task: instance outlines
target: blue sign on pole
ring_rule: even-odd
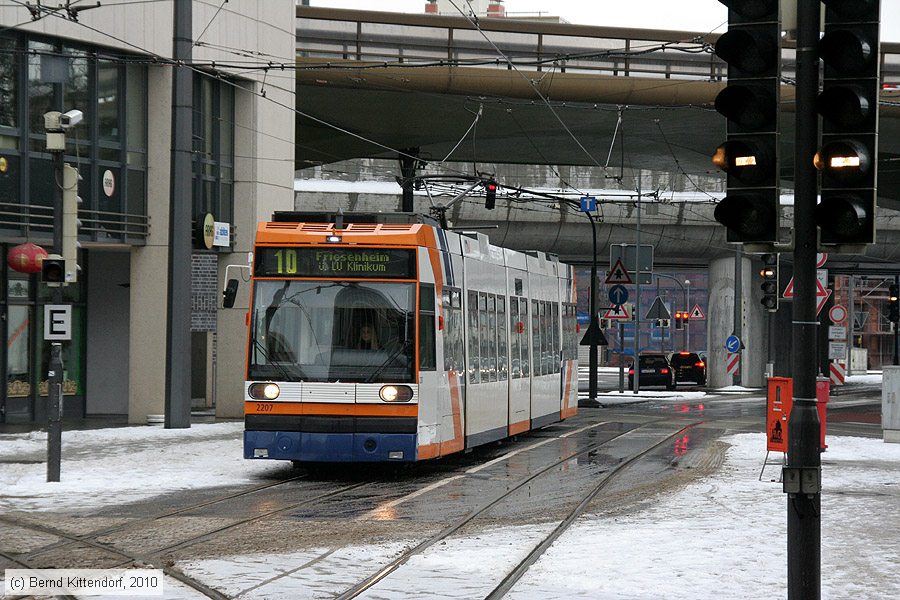
[[[742,348],[742,344],[740,338],[735,335],[731,335],[726,339],[725,346],[727,351],[732,353],[736,353]]]
[[[581,198],[580,203],[580,207],[582,212],[594,212],[597,207],[597,201],[595,197],[590,196],[586,196]]]
[[[622,284],[618,284],[609,288],[608,297],[610,302],[615,305],[620,305],[625,303],[628,298],[628,291]]]

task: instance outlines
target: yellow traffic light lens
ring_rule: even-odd
[[[719,146],[716,151],[712,157],[712,163],[717,167],[722,170],[727,171],[728,167],[728,161],[726,152],[724,146]]]
[[[861,164],[860,156],[832,156],[830,159],[830,168],[859,168]]]
[[[821,171],[824,167],[824,162],[822,157],[821,152],[816,152],[813,158],[813,164],[816,169]]]
[[[740,156],[735,158],[735,166],[742,167],[749,166],[753,166],[757,165],[757,161],[755,156]]]

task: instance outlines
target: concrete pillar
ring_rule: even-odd
[[[294,210],[293,163],[280,161],[259,161],[235,160],[234,217],[238,232],[233,253],[219,255],[218,268],[219,290],[224,288],[227,264],[249,266],[248,255],[252,249],[258,221],[270,221],[273,211]],[[246,316],[249,309],[249,270],[232,268],[227,277],[240,279],[240,284],[234,308],[223,309],[221,295],[218,300],[216,365],[215,370],[216,414],[217,418],[242,418],[247,344]],[[285,108],[239,89],[235,92],[235,147],[248,156],[293,156],[293,127],[285,127]],[[286,73],[283,81],[268,89],[268,96],[287,106],[294,106],[293,81]],[[247,82],[257,93],[261,87],[257,82]]]
[[[165,400],[166,331],[167,305],[169,199],[170,195],[171,105],[172,84],[171,71],[165,68],[150,68],[148,76],[148,130],[154,133],[148,137],[148,210],[151,226],[146,246],[131,249],[130,280],[130,326],[129,351],[130,377],[128,409],[130,423],[146,423],[147,414],[164,414]]]
[[[731,377],[727,375],[725,341],[734,330],[734,268],[735,260],[733,256],[711,260],[709,268],[709,278],[710,284],[707,320],[708,334],[708,386],[714,388],[732,385]],[[748,387],[763,387],[766,350],[765,312],[759,302],[761,295],[757,263],[745,257],[742,262],[742,279],[743,303],[741,329],[741,338],[745,347],[742,353],[741,385]]]

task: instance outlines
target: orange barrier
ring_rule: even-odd
[[[817,407],[820,423],[820,450],[825,451],[827,447],[825,440],[827,419],[826,418],[826,411],[830,393],[830,378],[818,377],[816,384],[816,391]]]
[[[793,387],[791,378],[777,377],[768,378],[767,395],[766,429],[767,437],[767,450],[786,453],[788,446],[788,422],[793,403],[792,393]],[[827,404],[829,400],[830,382],[829,378],[817,378],[816,385],[816,393],[817,407],[820,423],[820,450],[824,452],[827,447],[825,442],[826,428],[826,416]]]
[[[788,421],[792,405],[792,378],[772,377],[768,379],[767,396],[766,428],[767,436],[767,450],[787,453]]]

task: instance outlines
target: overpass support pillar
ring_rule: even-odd
[[[734,321],[735,291],[735,258],[730,256],[712,260],[709,267],[709,301],[707,319],[707,337],[708,341],[707,356],[707,380],[709,388],[718,388],[732,385],[732,377],[727,373],[725,341],[736,330]],[[765,312],[760,303],[761,292],[759,288],[758,266],[745,255],[741,265],[742,284],[740,337],[744,345],[741,355],[741,385],[748,387],[762,387],[765,383],[766,342],[767,338]]]

